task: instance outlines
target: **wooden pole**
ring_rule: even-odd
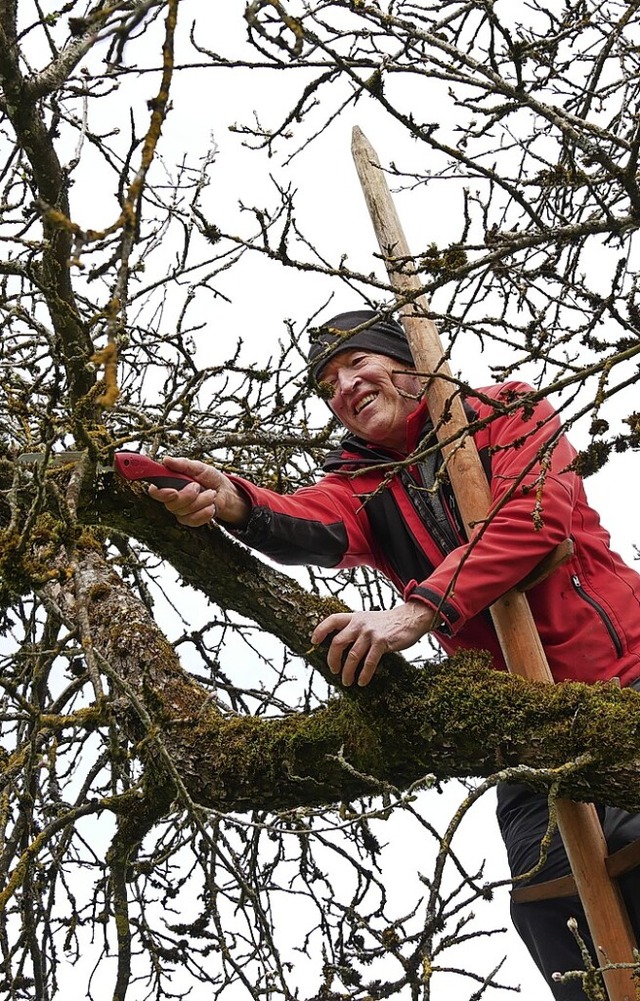
[[[400,313],[417,371],[427,376],[425,393],[433,423],[440,439],[447,439],[459,433],[456,441],[442,447],[451,483],[468,536],[473,525],[487,518],[491,508],[490,489],[472,437],[465,433],[467,421],[435,323],[429,318],[429,302],[420,292],[421,284],[387,184],[376,153],[360,129],[353,129],[352,152],[380,249],[385,261],[390,281],[403,305]],[[633,933],[619,889],[609,878],[605,864],[607,848],[594,805],[561,800],[557,804],[558,824],[600,962],[633,964],[635,943]],[[533,680],[554,683],[525,594],[513,590],[491,606],[491,615],[509,671]],[[607,970],[604,977],[610,1001],[631,1001],[637,997],[631,970]]]

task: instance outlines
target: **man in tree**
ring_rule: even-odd
[[[614,679],[640,689],[640,577],[614,553],[596,512],[588,505],[580,477],[571,466],[576,454],[561,431],[557,415],[546,401],[531,402],[529,386],[514,382],[469,393],[464,404],[491,486],[494,515],[467,542],[456,503],[442,466],[442,458],[402,326],[366,310],[334,316],[321,330],[310,351],[311,374],[326,392],[333,413],[348,431],[339,451],[329,456],[320,482],[285,497],[197,461],[167,457],[166,465],[197,480],[180,491],[149,489],[185,526],[198,527],[214,519],[251,547],[282,563],[348,567],[367,564],[381,570],[403,594],[404,601],[389,610],[332,614],[318,625],[311,638],[314,645],[330,639],[327,664],[345,685],[368,685],[384,652],[404,650],[431,631],[448,653],[463,648],[488,649],[498,670],[506,667],[486,609],[500,596],[513,588],[559,543],[571,536],[575,552],[568,563],[529,591],[532,612],[555,680],[603,681]],[[578,916],[580,934],[594,951],[577,897],[512,905],[513,921],[558,1000],[584,1001],[580,982],[556,983],[552,974],[583,967],[578,945],[566,926],[569,916]],[[514,877],[535,869],[548,820],[547,797],[512,783],[498,788],[498,817]],[[640,817],[602,806],[600,814],[611,852],[640,836]],[[567,858],[557,831],[545,863],[532,879],[541,881],[568,873]],[[640,877],[634,871],[622,879],[622,888],[636,933],[640,930]]]

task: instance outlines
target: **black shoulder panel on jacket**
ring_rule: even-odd
[[[345,525],[340,521],[328,524],[315,520],[308,520],[272,511],[266,507],[256,506],[253,510],[246,528],[233,533],[238,539],[277,562],[287,565],[305,565],[310,564],[332,568],[339,564],[349,546]]]
[[[371,445],[349,432],[343,439],[339,448],[331,452],[325,459],[323,466],[323,472],[337,472],[376,465],[380,463],[387,463],[392,460],[393,456],[384,450]]]

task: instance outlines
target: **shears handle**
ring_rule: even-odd
[[[117,473],[129,481],[138,481],[142,480],[152,483],[159,488],[172,488],[179,491],[192,482],[198,482],[189,476],[168,470],[163,464],[139,453],[121,451],[114,454],[114,468]]]

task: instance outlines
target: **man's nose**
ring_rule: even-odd
[[[340,393],[344,393],[350,391],[357,379],[357,373],[347,367],[339,370],[337,374],[337,389]]]

